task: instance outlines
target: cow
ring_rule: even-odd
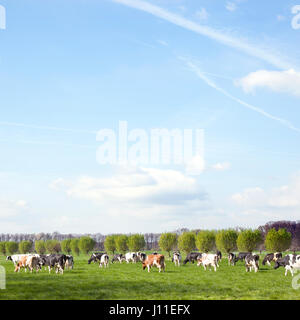
[[[202,253],[198,252],[193,252],[189,253],[183,263],[184,265],[188,262],[191,262],[193,263],[198,260],[196,259],[199,257],[201,257]]]
[[[40,258],[39,258],[35,256],[31,256],[27,257],[26,263],[26,267],[28,267],[31,273],[32,273],[34,269],[35,269],[37,273],[40,269]]]
[[[217,258],[217,267],[219,267],[219,262],[221,261],[222,257],[222,253],[219,251],[216,252]]]
[[[93,253],[88,261],[88,265],[89,264],[92,262],[94,262],[94,263],[98,261],[100,262],[101,260],[101,256],[106,253]]]
[[[21,268],[25,268],[25,272],[27,272],[27,267],[31,272],[32,273],[34,269],[37,271],[41,270],[40,269],[40,267],[39,258],[34,255],[22,255],[18,261],[15,265],[15,272],[20,272]]]
[[[107,254],[103,254],[101,257],[99,265],[99,267],[103,267],[104,266],[105,268],[108,267],[109,263],[109,256]]]
[[[122,254],[115,254],[111,261],[111,263],[115,263],[113,262],[118,261],[121,263],[125,260],[125,256]]]
[[[144,271],[147,267],[148,268],[148,272],[150,272],[151,267],[154,266],[158,267],[160,273],[163,269],[163,273],[165,270],[165,259],[164,255],[160,254],[149,254],[146,259],[143,263],[142,266],[142,267]]]
[[[197,261],[197,266],[199,266],[202,264],[204,268],[205,271],[207,267],[210,267],[210,271],[211,271],[211,267],[213,267],[215,272],[217,271],[218,263],[218,255],[216,254],[208,254],[204,253],[200,256],[198,256]]]
[[[6,259],[8,261],[12,261],[15,267],[22,258],[30,256],[30,254],[17,254],[15,255],[7,256]]]
[[[44,266],[48,266],[49,274],[51,273],[52,268],[56,270],[54,272],[63,274],[65,266],[67,260],[67,256],[63,254],[59,255],[60,254],[51,254],[51,255],[44,257],[39,258],[42,260],[41,265]]]
[[[73,256],[69,255],[66,255],[66,259],[65,266],[66,269],[73,269],[74,265],[74,260]]]
[[[141,252],[137,252],[136,254],[137,256],[137,260],[138,258],[140,262],[142,262],[146,259],[147,255],[145,253]]]
[[[266,255],[262,262],[263,266],[264,265],[267,263],[270,267],[272,261],[276,262],[278,259],[282,258],[282,253],[277,252],[275,253],[271,253]]]
[[[233,253],[229,253],[228,256],[228,265],[232,265],[234,266],[236,264],[237,258],[235,254]]]
[[[281,266],[285,267],[285,276],[287,276],[289,270],[292,276],[294,275],[294,270],[299,270],[300,268],[300,255],[290,254],[289,254],[282,258],[278,259],[275,263],[274,269],[278,269]]]
[[[175,266],[178,265],[176,266],[180,266],[181,260],[182,262],[182,257],[180,253],[181,252],[175,252],[173,253],[172,262],[174,262]]]
[[[134,252],[129,252],[125,254],[125,259],[127,263],[132,262],[136,263],[137,261],[137,254]]]
[[[259,269],[259,255],[249,253],[245,258],[245,262],[246,272],[252,271],[252,267],[255,272],[256,273]]]
[[[240,252],[237,257],[236,260],[237,263],[240,259],[240,261],[244,261],[247,255],[252,254],[251,252]]]
[[[27,267],[26,264],[28,256],[24,255],[23,256],[19,258],[15,265],[15,269],[14,272],[20,272],[21,268],[25,268],[25,272],[27,271]]]

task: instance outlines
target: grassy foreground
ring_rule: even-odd
[[[166,272],[159,274],[157,268],[153,268],[150,273],[142,270],[141,263],[134,264],[118,263],[110,264],[108,269],[99,268],[98,264],[87,265],[88,256],[75,257],[74,269],[65,271],[64,276],[53,272],[50,276],[47,271],[32,274],[27,272],[14,273],[14,268],[11,261],[5,261],[5,257],[0,256],[0,264],[6,268],[6,290],[0,290],[0,299],[15,299],[20,300],[49,299],[53,300],[72,299],[98,299],[113,300],[118,299],[135,300],[162,299],[169,300],[226,299],[300,299],[300,290],[292,289],[292,278],[290,274],[285,278],[283,267],[275,270],[271,267],[261,265],[258,273],[246,273],[244,265],[240,262],[234,267],[228,265],[227,259],[223,259],[217,272],[204,271],[203,267],[198,267],[194,264],[177,267],[170,261],[166,261]]]

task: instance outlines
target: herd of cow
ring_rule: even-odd
[[[26,273],[28,268],[32,273],[34,269],[37,271],[41,270],[43,266],[46,268],[48,267],[49,273],[50,273],[52,269],[55,269],[56,273],[63,273],[65,269],[73,269],[74,263],[73,256],[69,255],[59,254],[50,254],[46,255],[32,254],[19,254],[17,255],[7,256],[6,260],[9,260],[13,262],[15,267],[15,272],[19,272],[23,267]]]
[[[19,272],[23,267],[27,271],[28,268],[32,273],[33,270],[40,271],[43,267],[48,268],[49,274],[53,268],[56,273],[63,273],[65,269],[73,269],[74,263],[74,259],[72,255],[56,254],[41,255],[37,254],[21,254],[17,255],[7,256],[6,260],[11,260],[14,264],[15,268],[15,272]],[[134,263],[141,262],[143,270],[147,268],[149,273],[152,266],[156,266],[160,272],[165,270],[165,259],[164,255],[154,252],[148,255],[141,252],[129,252],[125,254],[117,254],[113,256],[111,263],[117,262],[122,263],[123,261],[128,263],[132,262]],[[295,270],[300,269],[300,255],[293,254],[289,254],[283,257],[281,252],[267,254],[261,263],[271,265],[271,262],[275,262],[274,269],[284,266],[286,276],[289,270],[293,276]],[[197,266],[202,265],[206,271],[207,268],[216,271],[219,267],[219,263],[222,258],[222,253],[218,250],[216,254],[211,254],[196,252],[189,253],[182,264],[197,262]],[[237,255],[233,253],[228,253],[228,265],[235,266],[238,261],[244,261],[247,272],[254,270],[256,273],[259,269],[259,262],[260,258],[258,254],[247,252],[242,252]],[[99,262],[99,267],[108,267],[109,263],[109,257],[107,253],[99,252],[93,253],[88,261],[88,265],[92,262],[96,263]],[[177,266],[180,266],[182,262],[182,257],[179,251],[173,252],[172,262]]]

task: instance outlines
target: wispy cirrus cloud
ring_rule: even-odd
[[[291,122],[287,120],[273,115],[263,110],[263,109],[250,104],[234,96],[216,84],[203,73],[202,71],[194,62],[187,59],[183,57],[179,57],[177,58],[185,62],[186,64],[190,69],[192,71],[209,86],[217,91],[221,93],[225,96],[241,105],[246,108],[258,113],[265,117],[278,122],[282,125],[292,130],[300,133],[300,128],[295,127]]]
[[[250,44],[244,39],[238,38],[231,35],[222,30],[218,30],[205,25],[201,25],[178,14],[171,12],[168,10],[152,4],[148,2],[140,0],[110,0],[112,1],[141,11],[146,12],[171,23],[178,26],[214,40],[225,45],[239,50],[246,53],[251,56],[255,57],[281,69],[288,69],[292,68],[292,64],[282,57],[276,55],[269,49],[261,48],[256,44]]]
[[[17,127],[21,127],[25,128],[42,130],[55,131],[61,132],[76,133],[96,134],[97,134],[97,131],[92,131],[76,129],[64,128],[51,126],[41,125],[35,125],[23,123],[14,122],[0,121],[0,126]]]

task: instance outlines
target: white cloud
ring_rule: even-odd
[[[96,178],[87,176],[79,177],[75,182],[58,180],[51,184],[56,186],[60,185],[67,194],[72,197],[90,200],[103,204],[105,203],[111,206],[126,204],[142,206],[157,205],[180,205],[192,200],[202,200],[206,198],[206,195],[198,184],[196,179],[185,175],[179,171],[171,170],[164,170],[148,168],[141,168],[134,171],[126,172],[121,172],[110,178]]]
[[[258,113],[264,116],[265,117],[278,122],[282,125],[294,131],[299,132],[300,132],[300,129],[296,127],[290,122],[289,121],[282,118],[276,117],[260,108],[250,104],[232,95],[228,92],[216,84],[203,73],[201,69],[192,61],[186,58],[180,57],[177,58],[185,62],[186,64],[190,69],[192,71],[209,86],[222,94],[228,98],[232,100],[246,108]]]
[[[266,204],[266,196],[264,190],[258,187],[254,187],[256,188],[249,188],[244,190],[243,192],[234,194],[232,197],[232,199],[236,204],[244,206],[251,206],[251,208],[255,202],[255,206],[261,206]]]
[[[235,37],[221,30],[214,29],[210,27],[202,25],[160,7],[145,1],[139,0],[111,0],[114,2],[146,12],[183,28],[207,37],[228,46],[242,51],[250,55],[265,61],[279,68],[284,69],[291,68],[291,63],[286,61],[283,57],[275,55],[272,51],[264,48],[260,48],[256,45],[248,43],[245,39]]]
[[[220,171],[224,171],[229,169],[231,165],[229,164],[231,163],[225,162],[223,163],[217,163],[211,166],[214,169]]]
[[[225,7],[226,7],[227,10],[232,12],[236,10],[237,9],[237,5],[233,2],[227,2]]]
[[[186,165],[186,173],[190,175],[198,175],[202,173],[205,169],[205,162],[202,156],[194,156]]]
[[[251,73],[245,77],[236,81],[236,85],[241,86],[243,90],[247,93],[254,92],[256,88],[264,87],[276,92],[287,93],[296,96],[300,97],[300,72],[299,73],[292,69],[285,71],[273,71],[261,70]]]
[[[0,199],[0,217],[3,218],[14,217],[20,215],[18,214],[22,214],[23,211],[28,208],[28,205],[26,201],[22,200],[12,201],[8,200]]]
[[[68,197],[72,198],[71,202],[83,200],[87,202],[86,207],[90,208],[84,216],[77,215],[78,221],[66,219],[68,215],[62,220],[49,219],[49,224],[66,229],[68,225],[73,230],[79,226],[84,230],[95,230],[101,224],[103,233],[110,232],[148,232],[172,230],[175,226],[179,228],[190,223],[192,219],[206,216],[211,209],[210,199],[196,179],[179,171],[148,168],[136,168],[128,170],[124,168],[109,178],[97,178],[89,176],[83,176],[71,181],[63,181],[59,179],[54,182],[55,188],[61,187],[60,191],[64,192]],[[46,226],[48,219],[44,220]],[[117,225],[113,222],[117,220]]]
[[[294,177],[289,183],[290,184],[268,190],[265,190],[259,187],[247,189],[240,193],[234,194],[231,199],[238,205],[247,206],[249,209],[254,208],[267,208],[270,210],[274,209],[278,210],[283,209],[291,209],[300,210],[300,174]]]
[[[208,19],[209,15],[206,9],[205,8],[201,8],[201,10],[196,11],[195,16],[196,14],[197,18],[199,18],[201,21],[206,20]]]

